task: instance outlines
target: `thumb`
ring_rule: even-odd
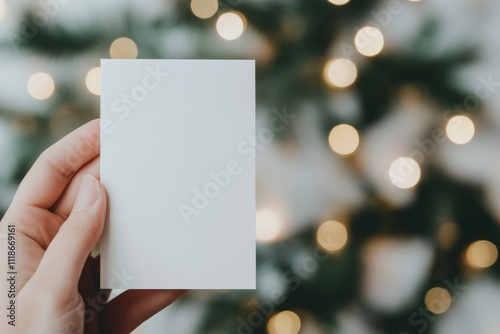
[[[102,234],[103,230],[106,212],[106,193],[104,188],[98,180],[89,173],[82,179],[76,200],[72,211],[66,222],[64,222],[47,249],[41,261],[36,273],[40,275],[39,277],[50,277],[50,284],[54,284],[59,289],[77,289],[78,283],[85,263],[90,253]]]

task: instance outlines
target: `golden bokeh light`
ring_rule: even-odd
[[[277,240],[281,235],[283,231],[283,223],[278,215],[274,212],[270,210],[266,209],[261,209],[256,212],[256,235],[257,241],[265,243],[271,242]]]
[[[301,326],[301,321],[299,316],[295,313],[291,311],[283,311],[274,315],[270,318],[268,322],[267,327],[268,334],[296,334],[300,332]]]
[[[42,72],[39,72],[34,74],[28,79],[27,86],[28,93],[34,98],[40,100],[44,100],[50,97],[54,93],[55,89],[55,85],[54,81],[50,75]]]
[[[347,155],[351,154],[356,150],[359,145],[359,135],[357,130],[353,127],[347,124],[341,124],[336,126],[330,131],[328,139],[331,149],[335,152],[341,155]]]
[[[244,17],[241,13],[237,12],[228,12],[221,15],[218,19],[216,25],[216,29],[219,35],[223,38],[227,40],[234,40],[240,37],[244,31],[246,23],[246,21]]]
[[[353,84],[357,77],[357,69],[355,65],[351,60],[343,58],[337,59],[331,59],[325,66],[323,72],[323,76],[325,81],[331,86],[337,88],[344,88],[349,86]]]
[[[194,15],[202,19],[206,19],[211,17],[217,12],[218,8],[218,0],[191,0],[190,7]]]
[[[456,116],[450,119],[447,124],[446,129],[446,133],[448,137],[452,142],[460,145],[465,144],[471,141],[474,136],[475,132],[475,128],[474,124],[471,119],[465,116],[459,115],[461,116]]]
[[[333,4],[338,6],[346,4],[351,0],[329,0],[327,1]]]
[[[121,37],[113,41],[109,49],[110,57],[114,59],[133,59],[137,58],[138,54],[138,50],[137,46],[135,42],[129,38],[125,37]]]
[[[326,251],[330,253],[336,252],[344,248],[347,243],[348,239],[348,233],[347,229],[344,224],[337,221],[328,221],[322,224],[321,224],[317,231],[316,238],[319,245]]]
[[[484,269],[489,267],[493,265],[497,261],[498,257],[498,249],[494,244],[489,241],[485,240],[480,240],[471,244],[467,249],[465,255],[466,262],[471,268],[476,269]]]
[[[440,287],[431,288],[427,293],[425,297],[425,305],[429,311],[435,314],[442,314],[448,310],[451,304],[451,296],[449,292],[445,289]]]
[[[370,57],[374,56],[378,54],[382,51],[384,44],[384,38],[380,30],[373,27],[368,26],[359,30],[356,35],[354,41],[356,48],[360,54],[365,56]]]
[[[100,95],[101,89],[101,68],[99,67],[95,67],[88,72],[85,80],[87,88],[92,94],[96,95]]]
[[[403,189],[408,189],[413,187],[417,185],[420,180],[421,176],[421,172],[420,167],[417,162],[413,159],[408,157],[401,157],[393,161],[389,168],[388,176],[392,184],[398,188]]]

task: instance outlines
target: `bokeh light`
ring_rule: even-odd
[[[301,321],[299,316],[295,313],[287,310],[274,315],[269,319],[267,326],[268,334],[296,334],[300,332],[301,326]]]
[[[497,261],[498,257],[498,249],[494,244],[489,241],[485,240],[480,240],[471,244],[467,249],[465,255],[466,262],[471,268],[476,269],[484,269],[489,267],[493,265]]]
[[[348,155],[353,153],[357,148],[359,144],[359,136],[358,132],[355,128],[350,125],[346,124],[341,124],[334,127],[330,132],[328,140],[330,146],[333,151],[339,154],[344,155]]]
[[[133,59],[137,58],[138,54],[138,50],[137,46],[135,42],[129,38],[125,37],[121,37],[113,41],[110,47],[109,53],[111,58],[116,59]]]
[[[355,37],[354,41],[356,48],[360,54],[365,56],[370,57],[374,56],[378,54],[382,51],[384,44],[384,38],[380,30],[376,28],[367,26],[359,30]]]
[[[218,8],[218,0],[191,0],[190,7],[193,13],[193,14],[199,18],[206,19],[211,17],[217,12]]]
[[[327,0],[331,3],[338,6],[346,4],[351,0]]]
[[[398,188],[403,189],[408,189],[414,187],[419,181],[421,176],[421,172],[420,167],[417,162],[413,159],[408,157],[401,157],[393,161],[389,169],[389,178],[392,184]]]
[[[28,79],[27,86],[28,93],[34,98],[40,100],[44,100],[50,97],[54,93],[55,89],[55,85],[54,81],[50,75],[42,72],[39,72],[34,74]]]
[[[326,251],[330,253],[333,253],[340,250],[345,247],[348,239],[348,232],[346,227],[341,223],[337,221],[327,221],[318,228],[316,236],[318,244]]]
[[[471,119],[465,116],[459,115],[461,116],[456,116],[450,119],[447,124],[446,128],[446,132],[449,139],[453,142],[457,144],[465,144],[471,141],[473,137],[475,132],[475,128],[474,124]]]
[[[325,65],[323,73],[324,80],[332,87],[343,88],[347,87],[353,84],[356,79],[357,75],[357,69],[354,63],[348,59],[341,58],[337,59],[332,59]]]
[[[431,288],[427,293],[425,297],[425,304],[428,310],[435,314],[441,314],[447,311],[451,304],[451,297],[449,293],[446,289],[440,287]]]
[[[96,95],[100,95],[101,89],[101,68],[99,67],[95,67],[88,72],[85,80],[87,88],[92,94]]]
[[[246,21],[244,17],[241,13],[237,12],[228,12],[221,15],[218,19],[216,24],[216,28],[219,35],[223,38],[227,40],[234,40],[240,37],[245,29]]]
[[[261,209],[256,212],[256,237],[259,242],[265,243],[274,241],[278,239],[281,235],[283,231],[283,223],[278,215],[273,211],[266,209]]]

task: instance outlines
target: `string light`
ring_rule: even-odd
[[[125,37],[121,37],[113,41],[110,47],[109,53],[111,58],[116,59],[133,59],[137,58],[138,50],[137,46],[135,42],[129,38]]]
[[[380,30],[373,27],[368,26],[359,30],[356,35],[354,41],[356,48],[360,54],[365,56],[370,57],[374,56],[380,53],[383,48],[384,44],[384,38]]]
[[[101,68],[99,67],[95,67],[90,70],[87,74],[85,80],[87,88],[92,94],[96,95],[100,95],[101,91]]]
[[[471,244],[467,249],[465,254],[465,258],[467,263],[471,268],[476,269],[484,269],[489,267],[493,265],[497,261],[498,257],[498,249],[494,244],[489,241],[485,240],[480,240]]]
[[[228,12],[221,15],[218,19],[216,24],[216,28],[219,35],[223,38],[227,40],[234,40],[240,37],[245,29],[246,21],[244,17],[241,13],[237,12]]]
[[[194,15],[202,19],[206,19],[211,17],[217,12],[218,8],[218,0],[192,0],[190,4],[190,7]]]
[[[353,153],[357,148],[359,144],[359,135],[356,129],[350,125],[346,124],[341,124],[336,126],[330,131],[329,138],[329,144],[332,150],[339,154],[344,155],[348,155]]]
[[[55,85],[54,81],[50,75],[42,72],[39,72],[34,74],[28,79],[27,86],[28,93],[34,98],[40,100],[44,100],[50,97],[54,93],[55,89]]]
[[[451,304],[451,296],[447,290],[440,287],[431,288],[427,293],[425,297],[425,304],[428,310],[435,314],[441,314],[447,311]]]
[[[301,321],[299,316],[295,313],[287,310],[274,315],[270,318],[268,322],[267,327],[268,334],[296,334],[300,331],[301,327]]]
[[[331,3],[338,6],[346,4],[351,0],[327,0]]]
[[[277,240],[283,231],[283,223],[275,212],[267,209],[261,209],[256,212],[256,237],[259,242],[268,243]]]
[[[418,164],[414,159],[407,157],[400,157],[394,161],[390,166],[388,174],[390,180],[393,185],[401,189],[408,189],[414,187],[419,181],[421,176],[421,172],[420,168]]]
[[[465,116],[459,115],[461,116],[456,116],[451,118],[448,122],[446,128],[446,132],[449,139],[453,142],[460,145],[465,144],[471,141],[474,135],[475,131],[474,124],[471,119]]]
[[[337,59],[332,59],[325,65],[323,73],[324,79],[329,85],[335,88],[344,88],[350,86],[356,80],[357,74],[357,69],[354,63],[348,59],[341,58]]]
[[[345,247],[348,239],[348,233],[346,227],[341,223],[337,221],[328,221],[322,224],[321,224],[317,231],[316,238],[319,245],[326,251],[330,253],[333,253],[338,251]]]

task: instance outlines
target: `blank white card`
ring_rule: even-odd
[[[255,289],[255,148],[253,144],[255,139],[255,64],[253,60],[101,60],[101,181],[108,191],[108,216],[101,244],[101,288],[150,289]]]

